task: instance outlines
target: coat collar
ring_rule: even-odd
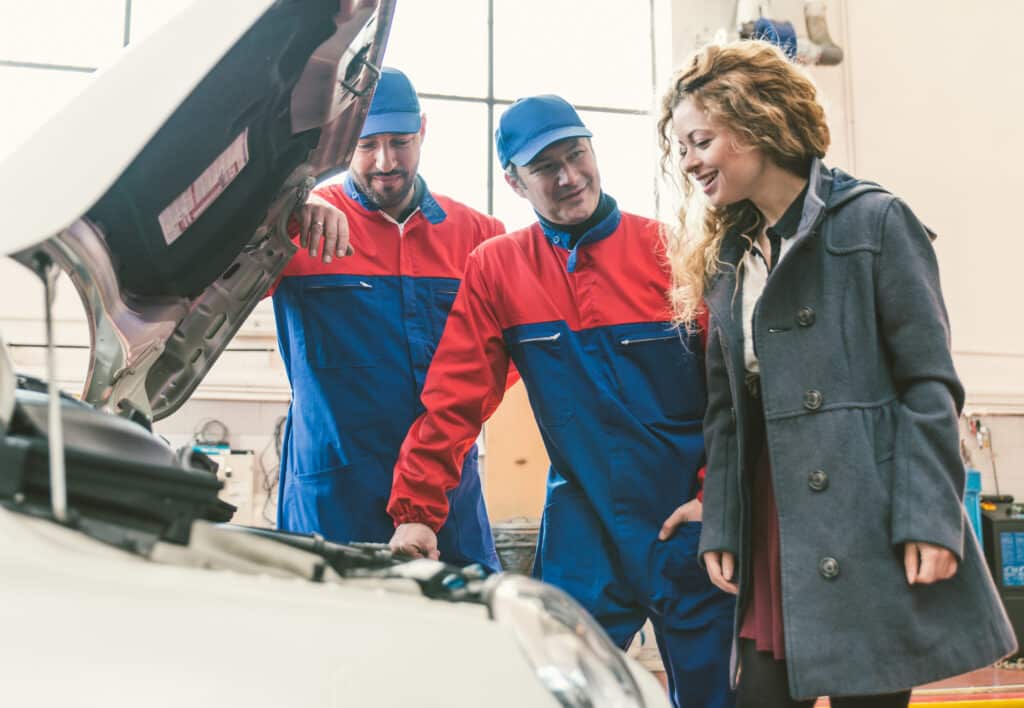
[[[705,295],[705,303],[719,330],[728,359],[728,366],[731,376],[742,375],[744,364],[743,356],[742,299],[739,295],[737,268],[749,244],[741,234],[733,232],[724,236],[719,254],[720,270],[708,285]],[[867,192],[885,190],[874,183],[858,180],[838,169],[829,169],[816,157],[811,165],[806,196],[797,230],[792,238],[794,242],[792,248],[811,243],[812,239],[820,238],[822,221],[829,212]],[[794,267],[795,258],[783,258],[769,279],[762,297],[769,295],[772,290],[784,286],[785,275],[779,272]]]
[[[719,255],[721,269],[711,282],[706,295],[706,303],[718,321],[724,323],[734,319],[739,326],[738,318],[733,316],[737,283],[737,267],[748,247],[748,240],[739,232],[731,232],[724,235]],[[793,237],[795,248],[807,239],[816,237],[817,228],[830,204],[834,180],[840,176],[853,180],[843,173],[828,169],[818,158],[814,158],[811,164],[807,189],[799,224]]]

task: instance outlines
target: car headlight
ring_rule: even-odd
[[[622,708],[642,708],[644,703],[641,693],[620,652],[593,618],[571,597],[556,587],[519,575],[494,576],[488,599],[491,617],[513,631],[539,679],[564,706],[571,708],[590,708],[594,706]]]

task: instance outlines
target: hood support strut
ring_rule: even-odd
[[[50,257],[41,251],[37,251],[32,258],[32,268],[43,282],[46,338],[46,358],[48,389],[48,421],[49,471],[52,511],[57,521],[65,523],[67,519],[67,504],[66,477],[60,395],[56,370],[56,347],[54,339],[52,310],[55,297],[57,280],[60,270]]]

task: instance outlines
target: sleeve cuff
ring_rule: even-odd
[[[437,518],[426,510],[411,505],[408,501],[402,500],[394,502],[388,510],[391,517],[396,528],[401,524],[412,523],[418,523],[428,526],[435,534],[439,532],[440,528],[443,524],[443,520],[438,521]]]

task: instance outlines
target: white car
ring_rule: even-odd
[[[0,164],[3,251],[52,283],[58,268],[69,274],[85,305],[92,336],[90,371],[80,398],[60,394],[50,383],[15,375],[4,350],[0,368],[0,700],[6,706],[182,707],[341,706],[668,706],[664,690],[651,675],[623,655],[578,604],[555,588],[518,575],[487,575],[478,567],[459,568],[427,560],[403,561],[381,546],[336,545],[319,538],[227,525],[233,508],[218,499],[219,483],[201,458],[182,460],[149,427],[182,405],[294,252],[285,224],[321,174],[347,165],[379,72],[395,0],[207,0],[196,3],[103,71],[68,106]]]

